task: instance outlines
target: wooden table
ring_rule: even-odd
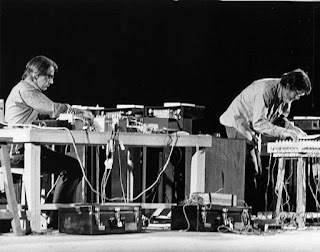
[[[25,184],[27,197],[28,207],[30,211],[30,223],[32,231],[37,232],[41,232],[41,227],[40,218],[41,214],[40,191],[40,145],[48,144],[67,145],[74,143],[78,145],[92,146],[106,145],[113,136],[118,142],[126,146],[154,147],[162,147],[174,145],[178,147],[196,147],[198,152],[200,147],[210,147],[212,143],[212,137],[208,135],[188,135],[166,134],[149,134],[122,132],[118,133],[114,136],[109,132],[101,132],[77,130],[73,130],[69,131],[61,129],[35,128],[14,128],[12,129],[6,128],[0,130],[0,137],[7,140],[8,143],[23,143],[25,147],[25,159],[24,163],[25,175]],[[186,174],[190,182],[190,194],[205,186],[198,183],[204,180],[204,162],[193,157],[192,164],[190,159],[188,165],[191,171]],[[143,163],[143,173],[144,175],[147,167]]]

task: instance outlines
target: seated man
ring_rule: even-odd
[[[13,87],[5,103],[5,121],[11,126],[25,124],[30,124],[34,121],[39,119],[39,116],[46,115],[56,119],[62,113],[77,113],[82,114],[85,118],[92,119],[93,115],[90,111],[86,111],[75,109],[70,105],[65,103],[58,103],[51,100],[43,93],[49,86],[53,84],[54,75],[58,68],[57,64],[52,60],[44,56],[36,56],[30,60],[27,64],[21,81]],[[75,202],[75,194],[77,186],[82,177],[82,171],[80,165],[77,160],[71,157],[54,151],[42,145],[41,150],[41,169],[46,172],[53,173],[58,177],[55,188],[52,203],[70,203]],[[10,157],[12,166],[23,167],[24,163],[24,150],[23,145],[11,145]],[[51,218],[51,224],[55,229],[57,226],[57,221],[56,214],[52,211]]]

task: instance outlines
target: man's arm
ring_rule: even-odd
[[[41,114],[49,115],[52,118],[57,118],[60,114],[61,113],[66,113],[70,105],[63,103],[58,103],[54,102],[41,92],[37,90],[33,89],[35,90],[29,90],[26,92],[21,92],[21,97],[24,102],[33,109],[37,111]]]

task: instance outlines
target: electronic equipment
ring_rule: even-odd
[[[33,125],[36,125],[42,127],[64,127],[70,129],[71,129],[71,124],[67,121],[69,120],[57,120],[51,119],[53,120],[37,120],[32,122]]]
[[[135,105],[123,104],[119,104],[114,108],[109,108],[96,106],[90,106],[74,105],[71,107],[85,110],[89,110],[96,116],[104,116],[108,118],[119,118],[125,116],[143,116],[144,109],[144,105]]]
[[[101,115],[97,115],[93,120],[93,125],[95,130],[101,132],[106,132],[114,130],[114,120],[113,122],[112,118]]]
[[[192,132],[192,119],[172,119],[153,117],[144,117],[143,120],[144,124],[149,125],[158,125],[155,127],[153,127],[158,129],[158,131],[170,132],[183,131],[187,132],[191,134]]]
[[[305,131],[309,131],[320,130],[320,117],[312,116],[294,116],[293,119],[294,125],[300,128]]]
[[[84,118],[82,114],[65,113],[61,113],[58,118],[59,121],[66,121],[71,125],[70,129],[77,130],[85,130],[89,128],[91,123],[88,119]]]
[[[127,116],[131,116],[142,117],[144,112],[144,106],[142,105],[130,105],[118,104],[116,108],[105,108],[102,112],[101,110],[101,115],[105,115],[107,117],[112,117],[112,118],[116,117],[118,118]]]
[[[320,157],[320,141],[316,140],[301,140],[297,141],[287,140],[279,140],[275,142],[269,142],[267,145],[267,152],[272,154],[273,156],[278,157]]]
[[[164,103],[164,106],[146,106],[144,109],[144,124],[156,124],[160,130],[173,131],[184,131],[192,134],[192,120],[200,119],[204,119],[204,114],[205,106],[198,106],[194,104],[178,103]]]
[[[96,106],[90,106],[76,105],[72,105],[72,109],[73,108],[84,110],[88,110],[92,112],[95,116],[98,115],[100,115],[105,109],[105,107],[101,107],[97,104]]]
[[[126,104],[119,104],[114,108],[99,107],[75,105],[72,107],[75,108],[93,111],[95,116],[92,125],[88,126],[93,130],[104,132],[111,131],[130,132],[153,133],[157,133],[181,131],[188,133],[192,133],[192,120],[204,118],[204,106],[197,106],[193,104],[179,103],[164,103],[164,107],[145,107],[144,105]],[[75,115],[71,114],[61,114],[59,118],[61,120],[67,120],[72,125],[76,123],[79,118]]]
[[[160,118],[173,119],[177,120],[185,118],[193,119],[203,119],[204,117],[205,107],[196,105],[192,106],[176,105],[176,106],[164,103],[167,105],[162,107],[160,106],[149,106],[145,107],[144,112],[144,116],[147,117],[153,117]]]
[[[140,105],[134,105],[120,104],[115,108],[105,108],[101,110],[99,115],[94,118],[94,125],[96,130],[101,131],[109,131],[113,130],[123,132],[142,132],[143,122],[143,116],[144,106]]]

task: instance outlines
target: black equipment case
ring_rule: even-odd
[[[140,204],[130,204],[83,204],[68,208],[60,208],[58,211],[58,222],[59,232],[63,233],[74,234],[112,234],[142,232],[142,209]]]
[[[234,206],[206,205],[186,205],[184,206],[172,206],[171,219],[171,230],[203,231],[217,231],[220,226],[240,225],[243,226],[250,224],[251,207]]]

